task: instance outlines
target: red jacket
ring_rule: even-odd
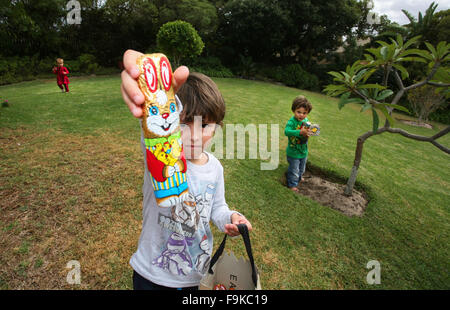
[[[57,75],[57,84],[69,84],[70,82],[67,76],[68,73],[69,75],[69,72],[67,68],[63,66],[61,67],[58,66],[53,68],[53,73]]]

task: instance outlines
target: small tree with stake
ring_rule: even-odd
[[[372,130],[365,133],[358,137],[357,142],[353,167],[345,189],[345,195],[352,195],[353,190],[362,156],[364,142],[372,136],[387,132],[398,134],[408,138],[420,141],[429,142],[443,151],[450,155],[450,149],[440,144],[436,140],[450,132],[450,126],[430,137],[416,135],[399,128],[393,128],[394,121],[391,115],[393,109],[409,112],[405,107],[398,105],[400,98],[408,91],[426,85],[438,87],[439,92],[448,96],[449,92],[450,71],[447,65],[450,59],[449,49],[450,45],[445,42],[441,42],[435,47],[425,42],[427,50],[412,48],[415,43],[419,40],[421,36],[417,36],[404,43],[402,38],[399,34],[396,39],[390,38],[391,44],[384,41],[377,41],[380,47],[366,49],[365,59],[356,61],[352,66],[348,65],[345,71],[328,73],[334,77],[334,84],[327,85],[323,91],[332,96],[341,96],[338,105],[340,110],[345,104],[353,102],[362,103],[361,112],[371,109],[373,118],[373,125]],[[423,80],[408,86],[404,86],[404,80],[409,77],[409,73],[402,63],[407,61],[428,63],[429,71]],[[366,82],[372,74],[379,69],[383,71],[382,84],[374,83],[370,84]],[[399,90],[395,93],[388,88],[388,77],[393,75]],[[379,115],[380,111],[387,118],[383,127],[379,127]]]

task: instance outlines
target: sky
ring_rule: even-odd
[[[373,0],[374,4],[372,11],[377,13],[381,15],[386,14],[391,21],[395,21],[401,25],[410,23],[406,15],[400,10],[404,9],[408,11],[417,19],[419,11],[423,14],[433,1],[431,0]],[[435,0],[434,2],[438,4],[437,8],[435,12],[450,9],[450,0]]]

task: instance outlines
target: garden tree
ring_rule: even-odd
[[[420,125],[423,121],[427,121],[430,114],[431,113],[442,107],[445,102],[445,94],[436,90],[433,86],[429,85],[423,85],[423,86],[413,89],[408,92],[408,100],[411,104],[411,109],[412,111],[418,119]]]
[[[427,34],[427,38],[429,42],[435,45],[441,41],[445,41],[450,42],[450,9],[440,11],[434,14],[431,23],[429,32]]]
[[[329,50],[334,50],[342,44],[342,36],[349,33],[360,19],[363,13],[361,5],[355,0],[321,1],[299,0],[231,0],[218,7],[220,21],[219,36],[223,41],[222,48],[228,63],[235,61],[241,54],[258,62],[273,63],[280,60],[287,63],[298,62],[304,67],[309,69],[315,65],[314,57]]]
[[[366,49],[365,60],[358,60],[351,65],[348,65],[345,71],[338,72],[334,71],[328,73],[334,77],[334,83],[327,86],[324,90],[328,95],[341,96],[338,105],[340,109],[346,104],[352,102],[362,103],[361,112],[371,109],[373,118],[373,125],[371,130],[358,137],[357,142],[353,167],[345,189],[345,195],[351,195],[353,190],[362,156],[364,142],[372,136],[381,134],[386,132],[399,134],[408,138],[420,141],[429,142],[450,155],[450,149],[440,144],[436,140],[450,132],[450,126],[430,137],[416,135],[399,128],[393,128],[394,121],[391,115],[393,109],[409,111],[402,106],[398,105],[399,100],[406,92],[424,85],[432,85],[448,96],[448,91],[450,84],[450,73],[448,65],[450,58],[450,45],[443,41],[435,47],[428,43],[424,43],[428,50],[412,48],[419,40],[419,36],[412,38],[404,43],[403,38],[398,34],[396,40],[392,39],[390,44],[384,41],[378,41],[380,47]],[[403,82],[409,74],[402,62],[420,62],[427,63],[428,72],[423,80],[407,86]],[[367,83],[368,78],[377,70],[383,71],[381,84],[375,83]],[[394,76],[399,90],[395,94],[392,90],[387,88],[387,82],[390,75]],[[379,129],[379,111],[386,117],[385,125]]]
[[[175,67],[179,67],[182,57],[191,57],[200,55],[204,46],[202,39],[192,25],[184,21],[176,20],[178,21],[169,22],[163,25],[159,30],[157,36],[157,45],[160,50],[170,57]]]
[[[283,44],[284,56],[294,55],[294,57],[299,59],[300,64],[308,71],[316,65],[313,57],[337,49],[342,43],[342,37],[347,34],[351,33],[353,27],[357,25],[364,13],[363,6],[359,4],[357,0],[316,1],[304,0],[285,0],[283,1],[277,1],[284,12],[287,12],[288,26],[285,30],[286,35]]]
[[[39,54],[40,58],[48,55],[48,54],[57,52],[60,42],[58,39],[58,30],[63,22],[61,18],[64,14],[63,8],[68,1],[62,0],[42,0],[38,1],[26,0],[0,0],[0,38],[1,46],[0,53],[6,56],[10,56],[17,55],[21,56]]]
[[[86,8],[81,12],[82,22],[80,25],[68,25],[64,28],[66,37],[66,43],[68,47],[65,54],[71,55],[70,58],[75,59],[82,54],[86,53],[94,55],[99,61],[102,66],[111,65],[111,60],[116,54],[118,45],[124,40],[120,35],[120,27],[111,23],[105,14],[105,7],[100,8]]]
[[[449,28],[450,24],[450,10],[436,12],[438,4],[433,1],[424,13],[419,12],[417,18],[412,15],[411,13],[406,10],[402,10],[410,22],[402,26],[394,24],[392,24],[384,29],[386,30],[380,35],[395,38],[397,34],[401,34],[404,38],[405,41],[417,36],[421,36],[418,42],[420,48],[425,48],[424,42],[426,41],[436,46],[441,41],[450,41],[450,32]]]
[[[82,10],[81,14],[83,22],[79,25],[65,25],[61,31],[61,37],[64,39],[65,53],[69,59],[77,59],[81,54],[88,53],[94,55],[101,65],[106,66],[117,66],[122,58],[123,52],[129,48],[143,51],[150,46],[155,46],[158,20],[157,8],[152,1],[142,0],[131,0],[127,1],[117,0],[98,1],[82,0],[81,5]]]
[[[422,39],[428,38],[432,24],[433,16],[438,5],[434,2],[432,2],[426,11],[424,15],[419,11],[417,20],[411,13],[406,10],[401,11],[406,15],[410,22],[410,23],[404,26],[408,31],[406,37],[405,35],[405,40],[411,39],[413,37],[420,35]]]
[[[221,42],[217,52],[221,54],[227,64],[234,66],[242,54],[243,59],[249,59],[260,62],[269,62],[274,58],[275,54],[282,51],[283,42],[286,36],[290,32],[288,20],[288,14],[281,7],[277,1],[263,0],[249,0],[245,1],[237,0],[231,0],[218,9],[221,23],[218,36]]]
[[[216,31],[219,23],[216,8],[214,4],[207,0],[156,0],[154,2],[159,14],[158,27],[170,21],[181,20],[188,22],[195,28],[203,39],[209,39]]]
[[[110,30],[110,35],[114,37],[116,41],[114,49],[117,54],[122,54],[125,50],[130,48],[141,51],[145,51],[151,46],[156,46],[156,37],[159,27],[158,9],[153,1],[141,0],[130,0],[125,2],[121,0],[108,0],[105,5],[105,13],[113,31]]]

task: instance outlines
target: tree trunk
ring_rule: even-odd
[[[358,137],[357,143],[354,162],[351,173],[349,178],[345,189],[344,192],[345,195],[350,196],[352,195],[354,185],[356,181],[357,176],[359,167],[361,161],[363,149],[363,145],[365,141],[367,138],[364,137],[365,135]]]

